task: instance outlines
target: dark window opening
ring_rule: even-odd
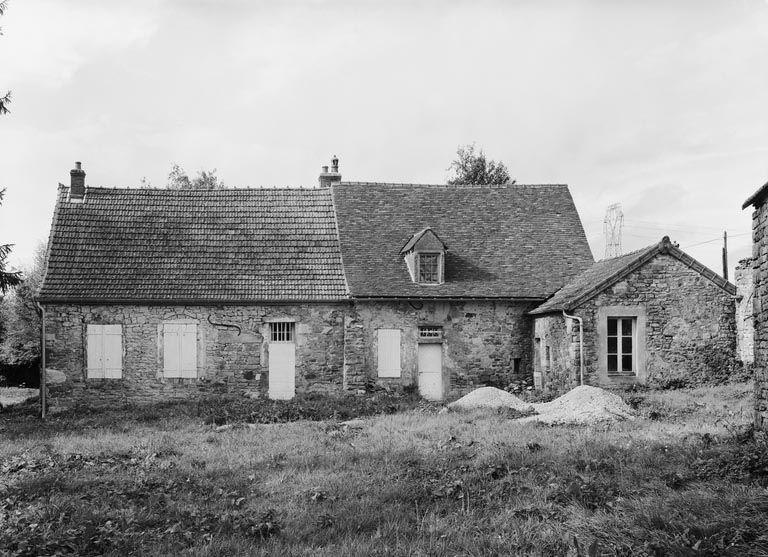
[[[273,322],[269,324],[270,328],[270,340],[273,342],[293,342],[295,337],[295,322]]]
[[[514,358],[513,361],[513,371],[515,374],[519,374],[521,370],[521,358]]]

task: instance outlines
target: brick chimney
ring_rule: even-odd
[[[332,160],[331,171],[329,172],[329,166],[323,166],[321,174],[319,176],[319,185],[324,188],[329,187],[334,183],[341,182],[341,175],[339,172],[339,159],[334,155]]]
[[[83,200],[85,193],[85,177],[86,173],[81,169],[81,162],[75,162],[75,168],[70,171],[71,181],[70,193],[69,196],[70,200]]]

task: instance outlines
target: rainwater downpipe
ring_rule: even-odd
[[[35,302],[41,317],[41,346],[40,350],[41,355],[40,370],[40,388],[41,418],[45,419],[46,415],[46,363],[45,314],[44,307],[39,302]]]
[[[580,363],[580,385],[583,385],[584,373],[584,363],[583,340],[583,322],[582,318],[574,315],[568,315],[563,308],[563,316],[568,319],[572,319],[578,321],[579,325],[579,341]]]

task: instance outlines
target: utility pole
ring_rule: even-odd
[[[723,235],[722,261],[723,269],[723,278],[728,281],[728,264],[727,241],[727,230],[724,230]]]

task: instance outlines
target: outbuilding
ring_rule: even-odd
[[[683,386],[701,383],[731,369],[735,356],[735,286],[682,251],[665,236],[659,243],[625,255],[596,262],[557,291],[551,298],[530,313],[534,316],[534,377],[537,388],[566,388],[581,383],[606,386],[625,385]]]

